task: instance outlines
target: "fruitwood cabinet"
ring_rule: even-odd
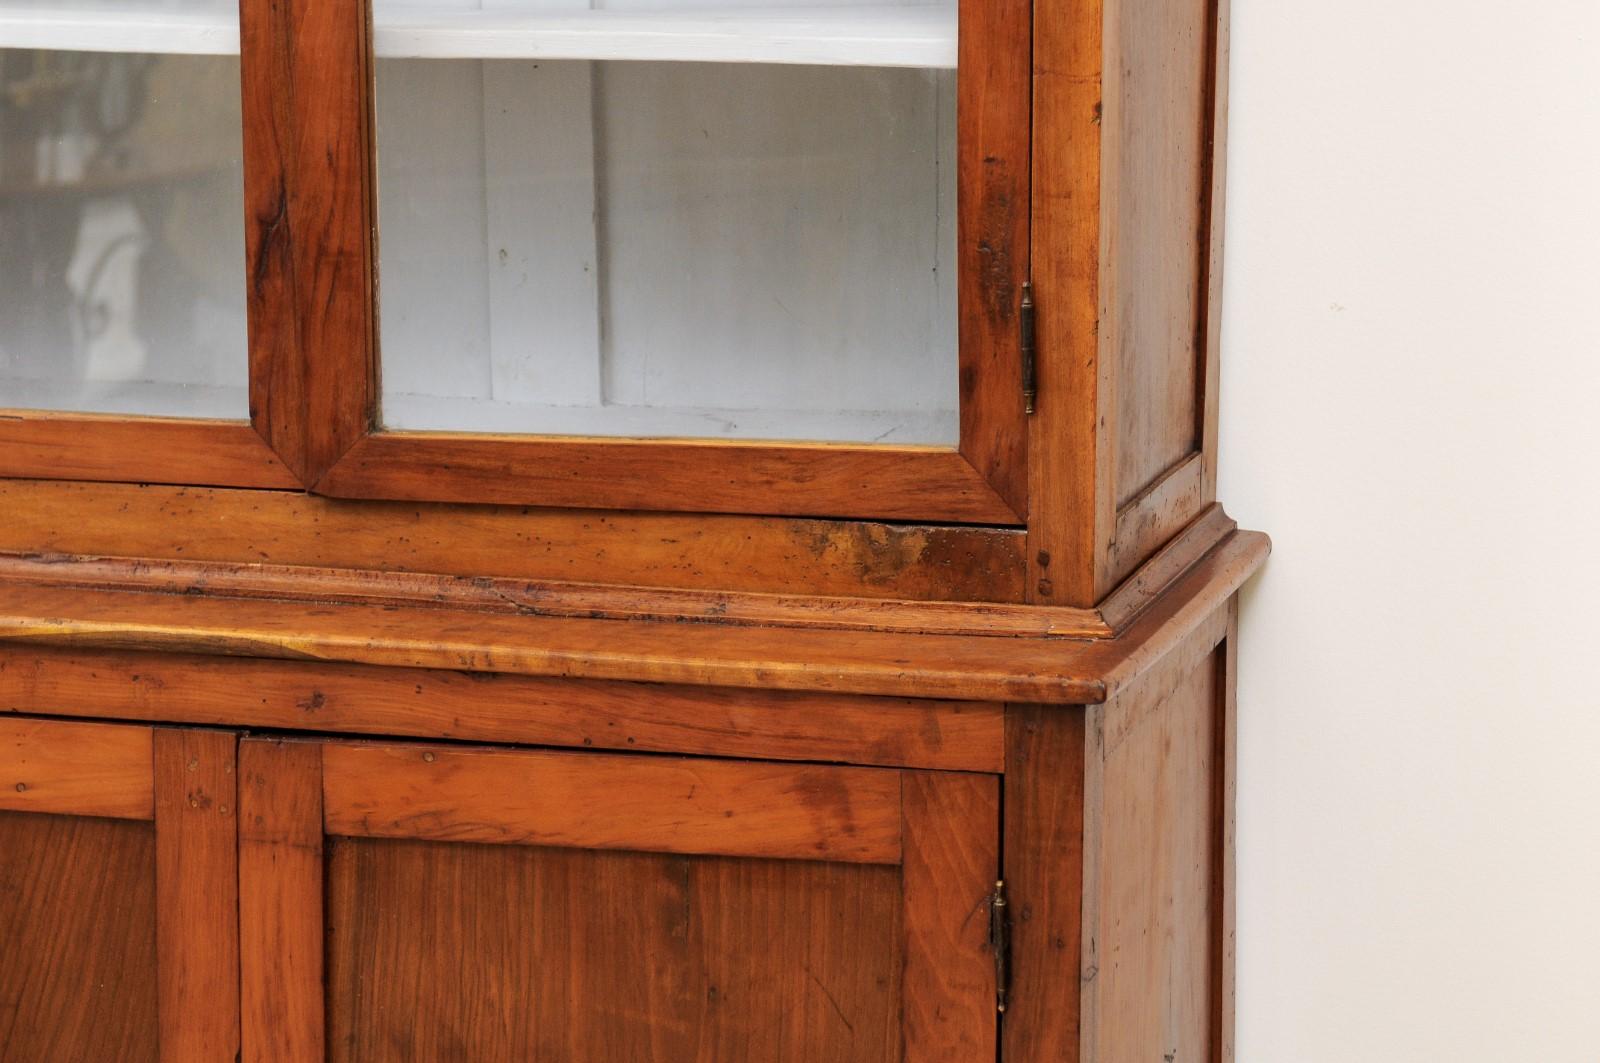
[[[1227,33],[1226,0],[740,0],[137,0],[116,6],[0,0],[0,1062],[811,1061],[954,1063],[1232,1059],[1233,752],[1237,593],[1269,550],[1216,504],[1216,425]]]

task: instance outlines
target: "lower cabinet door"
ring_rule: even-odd
[[[235,735],[223,733],[10,718],[0,718],[0,1062],[18,1063],[232,1063],[239,1050],[237,933]]]
[[[988,944],[987,902],[998,870],[998,779],[985,775],[395,744],[246,740],[240,746],[240,895],[244,1061],[431,1061],[587,1063],[994,1061],[996,1041],[995,970]]]

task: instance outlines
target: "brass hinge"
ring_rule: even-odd
[[[1011,951],[1010,924],[1005,882],[1001,880],[996,883],[990,902],[990,941],[994,959],[996,980],[996,996],[997,1012],[1006,1012],[1008,1001]]]
[[[1022,287],[1022,296],[1019,313],[1022,388],[1026,415],[1033,415],[1036,409],[1037,389],[1036,350],[1036,313],[1031,282],[1025,282]]]

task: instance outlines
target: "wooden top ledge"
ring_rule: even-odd
[[[287,587],[275,598],[191,583],[180,592],[148,589],[105,589],[99,562],[35,564],[0,565],[0,642],[45,646],[156,651],[562,677],[968,700],[1082,704],[1103,702],[1136,678],[1214,614],[1263,562],[1271,546],[1264,534],[1234,531],[1224,537],[1113,638],[1011,637],[729,624],[701,621],[534,615],[420,602],[292,600]]]

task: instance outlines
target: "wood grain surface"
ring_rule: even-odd
[[[493,750],[462,751],[416,744],[329,744],[323,751],[324,823],[329,835],[379,837],[895,864],[901,857],[900,775],[876,769],[754,764],[743,762]]]
[[[906,1063],[987,1063],[994,1058],[998,1028],[995,960],[989,945],[989,902],[1000,873],[1000,783],[994,776],[912,772],[905,775],[904,806],[905,976],[902,1017]]]
[[[163,1063],[235,1063],[239,1056],[239,962],[236,737],[231,732],[158,729],[154,737],[155,819],[160,1033]]]
[[[155,809],[152,776],[152,731],[148,728],[8,718],[0,718],[0,810],[146,820],[153,818]]]
[[[88,414],[0,410],[0,476],[68,481],[210,485],[243,488],[294,488],[300,483],[247,423],[196,419],[138,418]]]
[[[1022,519],[958,451],[932,447],[632,440],[405,432],[385,432],[365,437],[316,485],[319,492],[336,497],[628,510],[657,508],[680,511],[1011,525]]]
[[[897,869],[882,866],[696,858],[635,853],[340,838],[329,846],[329,1060],[354,1061],[394,1058],[506,1063],[609,1063],[616,1060],[827,1060],[842,1063],[889,1063],[899,1059],[900,894]]]
[[[1013,945],[1010,1000],[1003,1028],[1003,1058],[1010,1063],[1050,1063],[1077,1059],[1080,1020],[1082,936],[1085,714],[1082,708],[1065,710],[1042,706],[1022,706],[1009,710],[1007,764],[1005,777],[1005,871],[1010,897]]]
[[[119,1063],[165,1063],[159,1037],[157,996],[156,837],[150,822],[22,813],[0,810],[0,1041],[0,1062],[21,1063],[115,1060]]]
[[[375,398],[374,232],[369,3],[364,0],[277,0],[241,4],[241,53],[250,355],[250,408],[255,428],[302,484],[310,486],[371,428]]]
[[[1018,514],[1027,514],[1027,416],[1024,411],[1019,322],[1023,284],[1029,279],[1030,255],[1029,213],[1024,207],[1030,198],[1032,134],[1033,5],[1027,0],[962,0],[960,7],[960,72],[958,80],[958,225],[961,452]]]
[[[239,888],[241,1061],[321,1062],[325,1057],[323,966],[324,896],[321,765],[321,748],[315,744],[253,738],[241,741],[238,748],[239,806]]]
[[[68,651],[0,645],[0,710],[256,728],[782,760],[828,761],[880,766],[999,772],[1003,763],[1003,709],[999,704],[730,688],[705,688],[338,664],[304,664],[295,661],[109,651]]]
[[[0,525],[0,549],[14,552],[260,563],[692,589],[938,601],[1021,601],[1023,536],[1018,530],[830,521],[806,519],[342,501],[293,493],[0,479],[0,505],[8,515]]]
[[[65,648],[130,649],[602,679],[989,701],[1095,704],[1137,678],[1227,600],[1264,560],[1269,548],[1264,536],[1236,531],[1194,565],[1115,640],[1013,639],[676,624],[479,614],[446,609],[407,610],[130,592],[98,592],[0,580],[0,642]]]

